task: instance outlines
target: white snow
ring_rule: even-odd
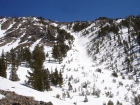
[[[0,99],[4,98],[5,96],[1,94],[0,95]]]
[[[0,28],[0,38],[4,37],[5,36],[4,32],[5,34],[5,30],[1,30]],[[1,24],[0,26],[1,28]]]
[[[42,40],[40,39],[38,40],[33,44],[31,45],[30,50],[33,51],[36,45],[40,43],[39,42]]]
[[[26,76],[27,74],[27,70],[30,70],[30,68],[27,68],[23,65],[19,66],[17,73],[20,79],[20,81],[16,82],[12,82],[8,80],[1,77],[0,78],[0,89],[14,91],[18,94],[24,95],[27,96],[32,96],[37,100],[41,101],[41,100],[46,102],[50,101],[55,105],[71,105],[75,102],[77,102],[77,105],[91,105],[95,103],[97,105],[103,105],[104,101],[106,103],[110,100],[112,100],[116,105],[117,100],[123,103],[123,105],[132,105],[133,92],[135,91],[137,92],[135,95],[139,94],[140,92],[139,84],[134,83],[134,80],[129,80],[127,76],[126,77],[125,75],[126,79],[122,79],[122,77],[119,72],[118,74],[118,78],[113,77],[111,74],[113,70],[112,71],[107,68],[106,67],[107,63],[114,62],[116,61],[108,59],[105,63],[99,63],[102,58],[106,56],[106,54],[112,54],[113,58],[117,58],[117,56],[118,52],[122,52],[124,48],[118,47],[114,47],[115,41],[110,43],[113,45],[109,45],[109,42],[107,38],[104,38],[103,44],[100,44],[99,47],[102,51],[97,54],[96,53],[97,59],[95,60],[91,59],[91,58],[92,57],[87,54],[87,49],[91,50],[92,49],[91,40],[95,38],[98,35],[94,33],[100,28],[98,27],[97,26],[95,31],[90,33],[86,36],[82,36],[83,30],[81,32],[77,33],[72,32],[71,30],[67,30],[65,25],[60,27],[73,35],[74,35],[75,40],[70,51],[68,51],[66,59],[65,57],[63,61],[60,65],[58,62],[54,62],[54,59],[53,59],[51,54],[52,50],[52,46],[45,46],[44,49],[45,53],[49,52],[49,57],[47,57],[44,63],[44,67],[49,69],[50,70],[54,70],[56,67],[59,71],[61,69],[62,71],[64,64],[65,66],[63,74],[64,82],[62,88],[51,86],[52,90],[54,91],[50,91],[40,92],[25,86],[25,80],[27,80]],[[93,92],[93,88],[101,90],[100,97],[94,96],[92,94],[88,95],[87,94],[88,102],[83,102],[85,97],[86,96],[79,96],[82,92],[86,93],[87,91],[92,92]],[[66,92],[68,89],[68,84],[69,80],[66,77],[66,75],[69,79],[72,75],[73,79],[70,81],[73,87],[73,90],[78,90],[76,91],[77,92],[69,91],[70,95],[71,98],[62,98],[62,93]],[[3,47],[0,47],[0,50],[5,49],[15,48],[19,41],[18,40],[15,42],[7,45]],[[124,28],[120,31],[122,31],[122,36],[121,36],[123,40],[128,40],[128,29]],[[124,57],[122,57],[117,63],[113,63],[119,65],[118,69],[122,69],[121,63],[124,59]],[[33,51],[34,47],[39,43],[41,39],[38,39],[30,48],[30,50]],[[89,83],[87,88],[82,88],[82,85],[85,81]],[[114,95],[112,98],[106,96],[106,92],[110,92]],[[93,23],[85,30],[89,30],[96,25]],[[8,68],[7,73],[7,78],[9,78],[10,68]],[[54,97],[58,94],[59,94],[61,98],[62,99],[58,99]],[[99,68],[102,70],[101,73],[95,71]],[[76,78],[80,81],[77,83],[73,82]],[[110,33],[111,38],[113,39],[114,34]],[[57,24],[55,23],[51,23],[55,26],[57,26]],[[121,20],[121,19],[117,21],[118,24]],[[51,62],[47,62],[50,58]],[[109,50],[114,48],[114,51]],[[102,45],[104,45],[103,49]],[[93,54],[95,53],[91,53],[91,55]],[[123,85],[119,84],[123,83]],[[127,102],[126,100],[127,97]]]
[[[68,104],[66,105],[71,105],[70,103],[62,101],[62,100],[57,99],[53,97],[50,96],[52,96],[51,92],[40,92],[25,86],[23,85],[25,84],[21,84],[14,82],[11,81],[3,78],[1,76],[0,78],[0,85],[1,83],[0,89],[9,91],[13,91],[17,93],[18,94],[26,96],[32,96],[36,99],[35,100],[47,102],[52,101],[54,105],[58,105],[59,104],[64,105]]]
[[[1,28],[0,29],[0,38],[4,37],[5,36],[4,32],[5,34],[5,30],[1,30]],[[1,23],[0,26],[1,27]],[[3,21],[4,21],[4,20],[3,19]]]

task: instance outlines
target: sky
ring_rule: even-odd
[[[79,21],[91,21],[96,19],[100,17],[117,18],[124,18],[127,16],[132,15],[137,16],[135,15],[140,15],[140,0],[0,0],[0,16],[13,17],[21,17],[34,16],[39,17],[41,16],[45,18],[46,19],[50,19],[56,21],[66,22]]]

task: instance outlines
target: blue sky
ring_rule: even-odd
[[[65,21],[63,22],[72,21],[77,21],[75,20],[84,21],[88,20],[90,21],[95,19],[99,17],[119,18],[121,17],[122,18],[131,15],[140,15],[140,0],[0,0],[0,16],[14,17],[15,16],[35,16],[39,17],[40,16],[44,17],[45,19],[49,19],[57,21]]]

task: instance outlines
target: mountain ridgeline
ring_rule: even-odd
[[[129,77],[128,78],[132,76],[133,75],[139,76],[139,66],[140,50],[139,45],[140,47],[140,16],[135,16],[137,17],[131,16],[128,17],[124,19],[103,19],[97,20],[89,27],[81,31],[81,34],[89,39],[89,41],[87,44],[87,53],[93,58],[93,62],[95,62],[93,66],[104,65],[104,69],[116,71],[114,72],[120,72],[122,76],[128,74],[129,74]]]
[[[20,79],[17,74],[18,67],[24,63],[25,67],[31,68],[31,71],[28,71],[28,76],[27,74],[28,81],[26,81],[27,84],[31,86],[35,89],[41,91],[48,90],[46,91],[50,90],[50,85],[54,85],[55,86],[59,84],[60,88],[63,82],[63,78],[61,72],[62,71],[58,72],[56,67],[55,72],[50,72],[50,70],[44,68],[43,64],[46,59],[47,58],[48,58],[48,62],[54,61],[55,62],[61,63],[63,59],[63,58],[67,56],[67,52],[71,49],[74,38],[71,34],[67,32],[59,26],[62,23],[58,23],[52,22],[48,20],[44,20],[43,18],[30,17],[24,18],[2,18],[0,19],[1,27],[1,31],[3,35],[4,36],[0,38],[0,45],[3,52],[2,53],[0,60],[1,64],[0,65],[0,76],[7,77],[6,73],[7,65],[9,68],[9,65],[11,70],[10,74],[9,79],[13,81],[19,81]],[[46,46],[47,49],[49,47],[53,50],[50,52],[44,52]],[[16,44],[16,46],[12,45]]]
[[[0,72],[0,76],[6,77],[6,66],[11,66],[11,74],[10,78],[13,82],[19,80],[19,79],[16,73],[18,66],[24,63],[26,66],[31,68],[32,72],[28,72],[29,76],[28,74],[27,78],[30,79],[26,82],[34,88],[41,91],[50,90],[50,86],[48,85],[60,86],[60,88],[63,83],[62,74],[58,72],[56,67],[55,72],[49,72],[50,70],[43,68],[43,63],[47,57],[49,62],[56,62],[60,64],[67,55],[67,53],[73,46],[74,36],[70,33],[80,34],[80,36],[89,40],[86,44],[87,48],[86,50],[88,55],[92,58],[93,62],[93,66],[99,66],[103,65],[104,68],[99,68],[113,71],[122,75],[122,79],[126,74],[130,79],[134,76],[140,77],[139,65],[140,59],[139,61],[140,55],[140,16],[129,16],[123,19],[119,18],[120,19],[112,19],[104,17],[101,17],[93,21],[86,21],[64,22],[59,22],[48,20],[43,19],[45,18],[39,17],[15,17],[11,18],[1,17],[0,20],[0,26],[1,30],[0,39],[0,47],[1,53],[3,49],[2,55],[0,59],[0,68],[2,68]],[[51,52],[45,52],[45,47],[50,47],[52,48]],[[43,75],[38,77],[37,74]],[[42,84],[38,81],[42,81]]]

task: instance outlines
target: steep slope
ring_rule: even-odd
[[[88,38],[89,42],[87,42],[87,53],[93,58],[94,66],[102,65],[104,67],[103,69],[109,70],[113,70],[117,72],[120,72],[125,75],[125,74],[136,75],[138,76],[139,74],[139,48],[138,39],[139,33],[138,31],[137,33],[135,28],[138,23],[139,25],[139,17],[130,17],[125,19],[111,20],[98,20],[93,23],[87,28],[80,32],[81,36]],[[135,24],[136,19],[138,22]],[[125,24],[123,23],[126,22]],[[125,25],[128,24],[127,26]]]
[[[19,66],[17,71],[20,81],[16,82],[15,84],[11,82],[9,83],[8,87],[4,86],[7,80],[0,78],[2,84],[0,88],[6,90],[7,88],[20,94],[25,95],[29,95],[34,96],[36,100],[50,101],[55,104],[66,104],[66,105],[70,104],[85,105],[85,104],[90,105],[94,103],[100,105],[107,104],[112,101],[114,104],[121,105],[121,103],[124,105],[132,105],[138,103],[140,103],[138,95],[140,94],[139,83],[139,45],[138,40],[139,32],[139,28],[135,28],[136,26],[135,22],[138,17],[133,17],[126,19],[116,19],[116,20],[105,18],[100,18],[94,21],[90,22],[78,22],[68,23],[50,22],[51,26],[55,30],[57,25],[57,29],[64,30],[74,36],[71,44],[69,45],[68,39],[64,42],[72,48],[69,50],[61,63],[55,61],[55,60],[52,56],[52,45],[59,41],[55,39],[55,36],[53,41],[48,38],[46,38],[48,45],[45,46],[42,42],[42,38],[38,38],[31,43],[30,44],[30,50],[33,51],[35,46],[39,43],[43,44],[45,49],[45,53],[49,52],[48,56],[44,62],[44,67],[49,69],[52,73],[57,67],[57,70],[62,72],[63,76],[63,83],[62,88],[55,86],[51,85],[52,91],[39,92],[31,89],[27,87],[20,86],[19,84],[25,85],[25,79],[27,82],[26,74],[28,69],[30,72],[30,68],[25,66],[24,62]],[[7,69],[8,79],[11,70],[10,65]],[[11,46],[15,46],[13,42],[10,42]],[[3,30],[1,35],[5,36]],[[28,40],[25,38],[24,44]],[[55,35],[57,36],[57,32],[54,31]],[[129,23],[129,27],[125,24]],[[24,92],[22,94],[21,87]],[[6,43],[3,47],[4,48],[6,47]],[[46,97],[49,97],[48,100],[46,100]],[[16,88],[10,88],[14,86]],[[21,40],[21,37],[18,39]],[[132,20],[132,22],[129,21]]]
[[[21,47],[27,47],[31,48],[32,51],[36,45],[39,44],[45,46],[54,46],[52,45],[56,42],[59,42],[61,39],[60,34],[66,33],[58,27],[58,26],[63,23],[56,22],[49,20],[45,20],[44,18],[40,17],[21,17],[9,18],[4,17],[0,18],[0,49],[1,51],[4,50],[4,52],[7,52],[11,50],[12,48],[17,49]],[[68,38],[64,40],[68,40],[70,37],[70,35],[66,35],[67,37]]]
[[[0,89],[3,90],[9,91],[13,91],[18,94],[21,95],[25,96],[34,97],[34,99],[40,101],[49,102],[49,101],[53,102],[53,105],[57,105],[60,104],[64,105],[68,104],[66,105],[72,105],[68,103],[60,100],[53,97],[50,96],[52,96],[51,93],[47,92],[40,92],[30,88],[22,85],[18,83],[13,82],[1,77],[0,78],[0,82],[1,86]]]

